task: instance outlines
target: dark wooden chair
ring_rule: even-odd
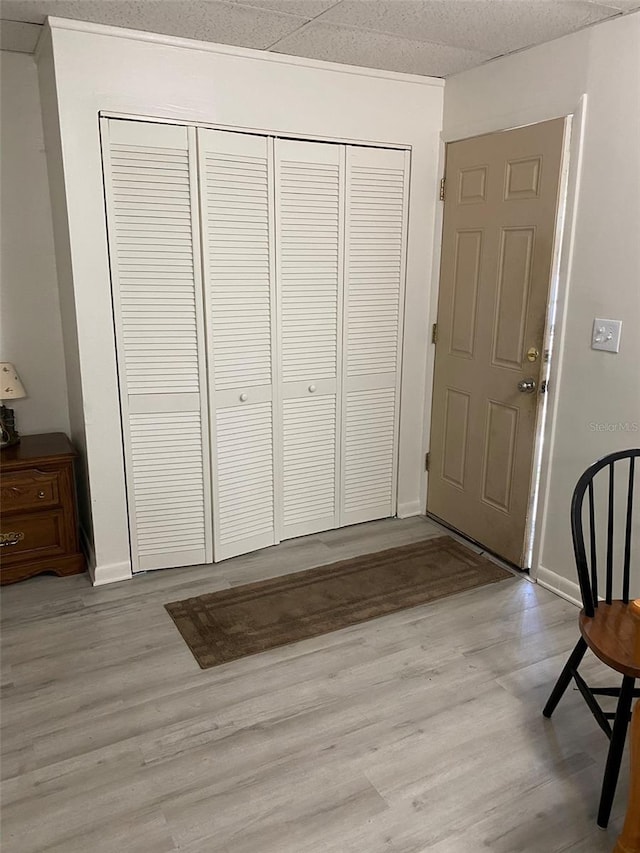
[[[630,716],[632,701],[640,692],[635,686],[635,680],[640,677],[640,620],[637,606],[629,603],[630,580],[632,569],[632,541],[634,510],[635,462],[640,455],[640,449],[636,448],[613,453],[599,460],[588,468],[579,479],[574,491],[571,504],[571,530],[583,607],[579,615],[580,638],[561,673],[543,710],[544,717],[550,717],[573,678],[575,683],[600,727],[610,740],[597,819],[598,826],[605,828],[608,823],[618,778]],[[591,688],[577,671],[588,648],[609,667],[623,676],[621,686],[609,688]],[[602,525],[596,525],[597,505],[601,487],[605,490],[606,519]],[[604,712],[596,696],[618,697],[615,713]],[[598,557],[604,563],[600,575],[604,580],[604,596],[599,592]],[[619,542],[621,565],[615,565],[615,542]],[[624,518],[624,527],[618,531],[614,522],[615,517]],[[626,504],[623,514],[615,513],[621,503]],[[618,587],[622,597],[614,598],[614,586]],[[635,567],[640,574],[637,554]]]

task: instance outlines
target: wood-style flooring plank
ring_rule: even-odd
[[[599,831],[594,823],[607,744],[580,697],[570,690],[549,722],[540,710],[577,635],[577,609],[520,576],[202,672],[163,607],[166,602],[304,569],[444,534],[440,528],[423,518],[374,522],[306,537],[218,564],[148,573],[127,582],[93,589],[85,576],[36,578],[4,588],[2,598],[2,853],[414,853],[588,853],[610,852],[621,828],[627,793],[626,762],[608,832]],[[610,683],[607,671],[591,658],[584,663],[590,678]]]

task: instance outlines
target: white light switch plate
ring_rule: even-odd
[[[622,321],[618,320],[594,318],[591,348],[595,350],[600,350],[618,353],[620,348],[620,342]]]

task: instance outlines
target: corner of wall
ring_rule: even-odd
[[[0,270],[0,291],[3,310],[0,314],[0,357],[15,364],[27,389],[27,398],[15,402],[17,422],[23,435],[53,432],[69,433],[69,417],[61,321],[52,223],[37,71],[33,55],[3,50],[0,52],[2,91],[1,103],[2,193],[2,262]]]
[[[69,409],[69,420],[71,437],[80,457],[76,472],[79,512],[82,525],[90,540],[92,528],[90,495],[86,461],[86,442],[76,314],[73,284],[70,243],[58,105],[56,74],[51,30],[47,27],[41,35],[36,52],[44,137],[53,225],[53,229],[63,337]]]

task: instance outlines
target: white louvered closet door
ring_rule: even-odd
[[[274,400],[275,286],[273,272],[273,199],[272,140],[265,137],[213,130],[198,130],[203,238],[203,251],[210,391],[214,505],[214,551],[216,561],[275,544],[275,496],[280,478],[274,462]]]
[[[396,515],[396,499],[400,383],[408,193],[409,152],[348,146],[346,156],[345,308],[344,331],[342,452],[340,525],[344,525]]]
[[[101,124],[113,294],[133,567],[134,571],[202,563],[211,561],[211,539],[207,417],[202,299],[200,282],[195,131],[175,126],[102,119]]]
[[[281,448],[279,457],[282,481],[278,504],[278,528],[281,539],[304,535],[338,526],[339,445],[343,254],[344,146],[277,139],[275,143],[277,234],[277,270],[279,317],[279,356]]]

